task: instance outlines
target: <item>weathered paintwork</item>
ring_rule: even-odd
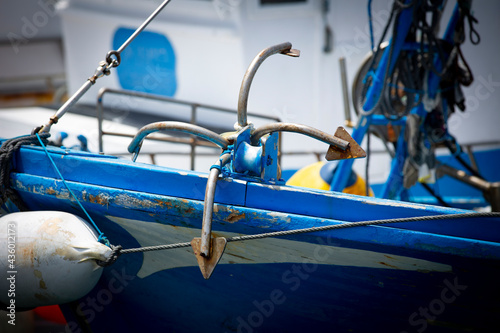
[[[496,281],[500,271],[500,219],[463,219],[445,221],[401,223],[388,226],[373,226],[241,242],[229,242],[221,260],[209,280],[203,279],[191,248],[122,255],[113,266],[106,268],[98,286],[87,296],[74,305],[73,311],[64,310],[70,322],[77,322],[75,314],[86,319],[95,331],[117,330],[125,332],[144,330],[226,332],[355,331],[427,331],[452,332],[458,328],[484,330],[494,324],[499,309],[491,306],[500,296]],[[73,192],[112,243],[128,248],[190,241],[200,235],[207,174],[187,172],[86,153],[75,154],[51,148],[51,154]],[[217,182],[213,215],[212,233],[215,238],[366,220],[464,212],[458,210],[284,186],[268,185],[240,180],[224,179]],[[79,208],[53,170],[42,150],[37,147],[23,147],[16,157],[12,185],[31,210],[56,209],[82,215]],[[430,319],[421,314],[420,308],[427,309]]]

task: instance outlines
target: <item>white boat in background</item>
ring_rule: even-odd
[[[339,58],[346,58],[347,81],[351,83],[365,56],[370,50],[370,32],[367,17],[367,0],[348,1],[307,0],[301,1],[182,0],[172,2],[131,46],[121,66],[110,76],[99,81],[79,102],[94,108],[100,88],[131,89],[193,102],[235,109],[241,77],[255,54],[265,47],[288,40],[302,53],[299,58],[271,58],[261,69],[252,88],[248,108],[251,112],[311,126],[330,133],[345,120]],[[50,68],[59,65],[59,75],[63,64],[69,96],[89,77],[89,68],[95,68],[99,61],[150,14],[160,1],[137,2],[132,0],[90,1],[69,0],[57,2],[57,12],[38,4],[18,22],[8,27],[19,39],[7,38],[1,53],[13,58],[13,44],[18,48],[19,61],[28,66],[9,60],[8,77],[16,76],[14,68],[31,69],[36,63],[26,53],[38,52],[46,57]],[[499,136],[496,126],[500,121],[496,106],[500,103],[499,78],[495,55],[500,52],[496,37],[499,22],[492,14],[499,5],[494,1],[474,2],[474,12],[480,23],[481,44],[473,46],[467,40],[462,48],[476,79],[470,87],[464,89],[467,111],[455,113],[450,120],[450,131],[463,146],[474,145],[476,151],[498,147]],[[108,116],[123,122],[131,112],[141,112],[187,120],[191,117],[190,108],[155,103],[110,95],[104,98],[104,107],[112,111]],[[282,169],[293,171],[317,161],[322,148],[313,140],[301,140],[294,135],[284,133]],[[387,179],[390,159],[379,140],[375,137],[371,144],[370,183],[381,184]],[[375,41],[379,38],[390,13],[392,1],[373,1],[372,16]],[[36,36],[44,37],[44,28],[50,27],[55,20],[60,20],[63,53],[55,51],[62,45],[37,42]],[[200,109],[197,116],[200,123],[212,126],[227,122],[223,116]],[[361,160],[353,165],[358,174],[364,174],[365,161]],[[202,157],[195,169],[203,172],[210,162]],[[25,36],[30,24],[40,31],[35,37]],[[190,163],[177,158],[168,165],[183,167]],[[442,21],[446,22],[453,8],[450,4],[444,12]],[[46,26],[36,26],[43,14],[48,17]],[[168,149],[189,153],[189,147]],[[88,143],[92,147],[99,147],[95,137]],[[39,52],[35,45],[52,51]],[[260,119],[250,119],[258,125]],[[155,162],[162,163],[161,156]],[[438,155],[447,153],[438,150]]]

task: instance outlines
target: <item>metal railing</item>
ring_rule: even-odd
[[[237,115],[237,111],[232,109],[205,104],[181,100],[142,92],[109,88],[101,88],[98,93],[97,98],[97,108],[96,108],[98,123],[98,134],[99,152],[104,154],[103,143],[103,135],[126,137],[134,138],[135,134],[107,131],[103,130],[104,111],[103,100],[105,95],[113,94],[163,102],[186,106],[190,107],[190,123],[196,125],[197,121],[198,112],[200,108],[223,113]],[[173,143],[186,144],[191,146],[190,155],[190,166],[191,170],[195,169],[196,146],[213,147],[217,147],[215,144],[205,141],[197,139],[193,136],[189,138],[176,137],[157,137],[151,136],[146,139],[151,140]],[[267,116],[254,113],[248,113],[248,115],[253,117],[270,120],[276,122],[281,122],[278,117]],[[281,138],[278,142],[281,150]],[[154,155],[151,160],[154,161]],[[214,155],[219,154],[214,152]]]

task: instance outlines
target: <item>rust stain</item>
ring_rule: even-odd
[[[195,211],[196,210],[192,207],[190,207],[184,210],[185,214],[189,214],[190,215],[194,213]]]
[[[88,194],[88,201],[92,203],[98,204],[104,206],[108,206],[109,204],[109,199],[106,195],[102,194],[95,195]]]
[[[66,235],[67,239],[75,238],[75,234],[67,230],[64,230],[61,226],[61,224],[65,221],[61,218],[55,217],[47,219],[39,228],[38,227],[37,233],[42,235],[44,234],[53,235],[57,233]]]
[[[239,221],[246,218],[245,213],[239,213],[241,214],[235,213],[231,213],[225,220],[230,223],[234,223]]]
[[[52,195],[58,198],[61,198],[66,199],[70,197],[70,193],[68,191],[60,190],[55,189],[51,187],[47,188],[43,186],[36,187],[34,184],[32,188],[24,186],[21,182],[17,181],[17,186],[22,189],[27,191],[39,194],[43,194]]]
[[[113,203],[120,206],[125,208],[140,209],[158,209],[174,211],[183,216],[197,214],[197,208],[193,206],[189,200],[185,199],[168,200],[156,199],[150,200],[138,198],[123,194],[115,197]],[[150,212],[151,216],[155,216],[155,213],[151,213]]]
[[[47,188],[45,191],[47,194],[52,195],[56,194],[56,191],[52,188]]]
[[[399,269],[399,268],[393,265],[391,265],[387,263],[383,262],[380,262],[378,263],[392,268]]]
[[[158,199],[154,200],[157,205],[163,208],[171,209],[173,208],[173,204],[169,201],[162,200]]]
[[[21,254],[20,258],[16,258],[16,260],[28,261],[30,261],[32,266],[33,264],[34,266],[34,252],[35,242],[31,242],[27,243],[22,245],[24,246],[19,246],[18,248],[18,252],[22,253]]]
[[[191,215],[195,213],[196,213],[196,208],[192,207],[189,201],[185,199],[179,199],[177,203],[173,203],[172,201],[161,200],[157,199],[158,200],[155,200],[156,205],[160,208],[171,210],[175,210],[184,215]]]
[[[53,235],[59,231],[61,229],[59,225],[62,221],[62,219],[54,217],[55,218],[50,218],[45,221],[38,229],[38,233],[44,233],[48,234]]]

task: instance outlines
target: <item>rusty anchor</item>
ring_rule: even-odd
[[[209,279],[213,271],[223,255],[227,242],[224,237],[211,238],[211,234],[212,220],[214,200],[216,185],[222,167],[229,162],[231,155],[230,153],[224,153],[214,165],[210,171],[206,187],[205,195],[201,238],[193,238],[191,244],[202,274],[205,279]]]

